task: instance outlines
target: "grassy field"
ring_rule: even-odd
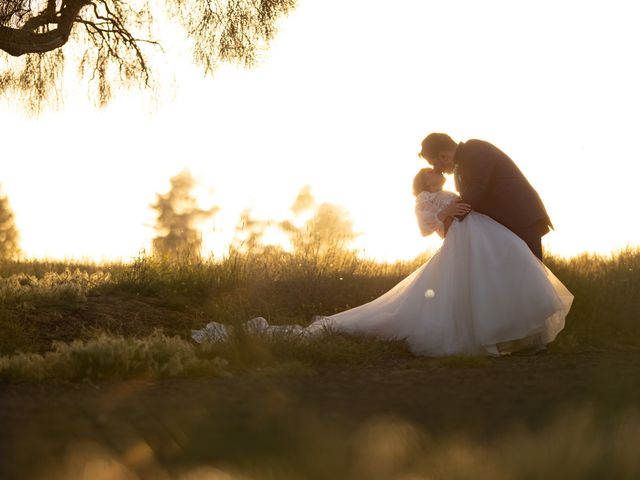
[[[639,478],[640,464],[634,445],[640,445],[640,250],[629,249],[612,256],[548,257],[546,263],[576,297],[565,328],[546,356],[526,358],[455,357],[443,359],[415,358],[402,343],[334,335],[303,342],[295,338],[261,338],[238,330],[226,344],[196,345],[188,335],[211,320],[236,325],[260,314],[275,324],[308,323],[315,314],[330,314],[368,301],[386,291],[425,260],[384,265],[339,252],[320,257],[268,251],[255,255],[233,253],[223,259],[169,263],[142,256],[129,265],[31,261],[0,264],[0,478],[187,478],[191,479],[280,478],[445,478]]]
[[[314,315],[327,315],[367,302],[389,289],[423,262],[428,256],[409,262],[382,264],[362,259],[351,253],[337,252],[319,257],[311,255],[292,255],[279,251],[267,251],[259,255],[232,253],[223,259],[214,259],[195,262],[162,262],[149,257],[140,257],[130,264],[93,264],[31,261],[0,264],[0,354],[7,355],[20,351],[38,353],[50,351],[55,343],[94,339],[103,334],[135,338],[146,337],[159,328],[166,334],[188,340],[190,331],[212,320],[229,324],[238,324],[257,316],[264,316],[272,324],[307,324]],[[629,249],[610,256],[585,255],[568,259],[549,256],[545,262],[576,297],[567,322],[567,326],[553,347],[559,349],[604,348],[640,345],[640,250]]]

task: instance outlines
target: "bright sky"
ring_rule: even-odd
[[[440,241],[422,238],[415,223],[411,185],[414,173],[426,164],[415,156],[422,138],[431,131],[445,131],[458,141],[476,137],[493,142],[516,161],[543,199],[557,230],[545,237],[546,248],[566,256],[583,251],[606,251],[640,243],[637,192],[640,158],[636,144],[640,128],[640,69],[639,58],[638,0],[589,1],[463,1],[299,0],[299,8],[281,23],[281,32],[257,69],[247,71],[224,66],[215,77],[205,79],[187,63],[180,67],[175,96],[167,95],[153,112],[135,95],[121,95],[103,112],[90,108],[82,90],[71,96],[62,109],[29,119],[17,106],[4,103],[0,115],[4,141],[0,180],[14,210],[26,255],[33,257],[90,257],[98,259],[131,258],[152,239],[154,193],[167,191],[170,177],[188,166],[200,181],[207,200],[223,208],[215,220],[216,232],[206,235],[208,249],[221,253],[243,208],[253,207],[258,218],[284,218],[299,189],[309,182],[318,200],[346,205],[362,235],[357,244],[369,256],[383,259],[410,258]],[[178,50],[171,62],[185,57]]]

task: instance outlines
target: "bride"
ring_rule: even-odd
[[[369,303],[326,317],[321,317],[305,328],[289,326],[280,327],[270,326],[260,317],[251,321],[249,327],[261,331],[291,331],[307,336],[315,336],[327,330],[392,339],[404,339],[412,352],[418,355],[439,356],[462,354],[479,354],[502,355],[523,349],[544,350],[564,327],[564,321],[574,297],[543,263],[535,257],[525,242],[505,227],[487,216],[470,210],[469,206],[459,202],[456,193],[442,190],[445,179],[442,174],[426,167],[414,177],[415,212],[422,236],[438,233],[445,241],[432,258],[387,292]],[[226,328],[212,321],[205,329],[192,332],[196,342],[226,337]],[[468,213],[462,222],[454,217]]]

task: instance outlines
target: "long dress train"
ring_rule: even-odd
[[[412,352],[419,355],[442,356],[461,354],[505,354],[524,346],[545,345],[553,341],[562,329],[574,297],[543,263],[532,254],[525,242],[504,226],[482,214],[472,211],[463,221],[454,220],[440,248],[433,257],[390,290],[371,302],[330,316],[322,317],[306,327],[288,326],[269,326],[263,318],[254,319],[250,325],[255,331],[272,332],[288,332],[306,336],[315,336],[327,330],[371,336],[386,339],[404,339]],[[423,231],[442,231],[443,227],[436,214],[457,197],[451,192],[423,193],[418,196],[416,212]],[[225,326],[211,322],[205,329],[192,332],[195,340],[204,341],[224,337],[227,333]]]

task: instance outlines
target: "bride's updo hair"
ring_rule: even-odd
[[[436,173],[434,169],[428,167],[420,170],[415,176],[413,180],[413,193],[415,197],[420,193],[424,191],[429,191],[428,189],[429,185],[427,181],[426,174],[432,173]]]

